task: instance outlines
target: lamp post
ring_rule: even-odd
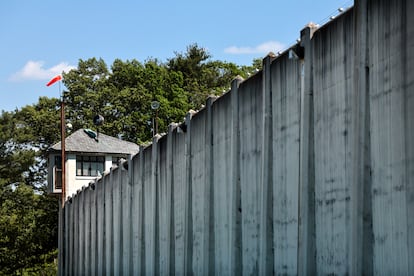
[[[155,109],[155,117],[153,125],[153,136],[158,133],[158,110],[160,106],[160,103],[157,101],[152,101],[151,103],[151,107],[154,111]]]

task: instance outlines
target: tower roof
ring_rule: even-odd
[[[101,153],[124,154],[137,154],[139,150],[139,146],[137,144],[119,139],[111,136],[106,135],[101,133],[97,134],[87,129],[80,129],[69,135],[65,140],[65,152],[72,152],[95,153]],[[49,150],[52,151],[61,151],[61,141],[52,146]]]

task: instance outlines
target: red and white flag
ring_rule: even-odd
[[[51,79],[46,85],[46,86],[50,86],[56,82],[61,80],[62,79],[61,75],[57,75],[57,76]]]

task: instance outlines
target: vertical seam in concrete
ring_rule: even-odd
[[[407,122],[409,120],[407,114],[408,113],[407,104],[409,103],[407,89],[407,58],[409,54],[407,43],[407,10],[407,1],[401,1],[401,24],[402,28],[401,33],[401,48],[402,80],[402,84],[401,84],[403,92],[402,93],[403,101],[402,114],[404,127],[402,128],[405,130],[403,134],[404,140],[404,158],[403,158],[405,166],[404,171],[405,176],[403,185],[405,189],[406,218],[405,216],[406,227],[405,225],[407,236],[406,251],[407,261],[410,260],[410,235],[412,235],[409,228],[410,218],[409,218],[412,214],[409,209],[410,203],[409,197],[410,197],[409,187],[410,183],[409,177],[410,157],[411,159],[409,148],[409,141],[406,137],[409,135],[409,131],[410,127]],[[407,264],[406,270],[408,274],[413,273],[414,271],[410,271],[410,262],[408,261]]]
[[[214,189],[213,176],[214,172],[213,161],[214,158],[213,153],[213,135],[212,110],[212,106],[216,97],[209,97],[206,102],[207,117],[206,122],[206,154],[205,158],[206,178],[206,190],[208,197],[207,202],[208,206],[204,209],[209,213],[206,214],[208,231],[205,233],[208,235],[207,252],[208,261],[207,265],[206,274],[209,275],[215,275],[215,242],[214,219],[215,206],[214,203]]]
[[[122,201],[123,197],[122,190],[123,183],[122,182],[122,168],[123,164],[121,163],[120,162],[118,169],[118,176],[116,180],[116,186],[114,186],[116,190],[115,192],[118,194],[118,201],[116,204],[117,208],[119,208],[118,212],[119,216],[116,220],[115,226],[116,225],[120,225],[117,228],[119,238],[118,240],[119,244],[115,246],[117,246],[119,251],[118,256],[114,257],[117,258],[118,267],[114,269],[115,273],[115,274],[122,275],[123,273],[123,228],[122,230],[123,222],[123,216],[124,214],[122,206]]]
[[[409,73],[407,60],[412,53],[408,50],[410,41],[408,27],[410,23],[408,19],[411,15],[410,12],[413,11],[409,9],[413,4],[406,3],[409,1],[403,1],[402,7],[401,11],[403,15],[401,19],[403,28],[402,32],[403,36],[402,49],[403,79],[404,111],[403,112],[405,134],[404,132],[404,146],[406,154],[404,161],[405,163],[405,172],[406,205],[406,215],[407,247],[407,259],[411,261],[414,257],[413,253],[414,253],[413,243],[414,235],[410,230],[412,230],[414,220],[409,208],[414,206],[414,202],[410,199],[413,195],[412,188],[410,188],[410,170],[413,166],[412,158],[414,158],[413,151],[413,142],[409,140],[410,138],[410,130],[412,134],[412,129],[408,123],[409,117],[409,108],[408,104],[410,103],[408,85],[407,81],[408,77],[407,74]],[[414,266],[412,262],[407,264],[407,274],[414,274]]]
[[[174,174],[173,151],[173,136],[174,126],[170,124],[168,129],[167,144],[167,155],[166,159],[167,177],[166,186],[167,184],[167,200],[168,204],[167,205],[169,219],[168,243],[169,241],[168,264],[169,275],[175,275],[175,237],[174,232],[175,234],[174,205]]]
[[[110,257],[109,270],[109,274],[114,275],[115,270],[114,269],[114,263],[115,259],[114,252],[114,218],[113,214],[114,198],[113,193],[114,195],[114,180],[113,171],[111,171],[109,179],[111,180],[109,181],[110,189],[109,187],[110,195],[111,209],[109,210],[110,214],[110,234],[110,246],[109,253]]]
[[[304,62],[302,72],[303,76],[301,98],[300,138],[300,176],[299,199],[299,218],[298,261],[298,275],[316,274],[316,269],[315,230],[314,187],[313,132],[313,106],[312,57],[311,37],[317,26],[311,25],[301,31],[301,45],[304,49]]]
[[[93,276],[97,274],[98,263],[98,254],[99,256],[98,247],[98,230],[103,226],[98,223],[98,213],[99,211],[97,199],[97,194],[98,179],[97,179],[94,184],[93,199],[93,208],[95,209],[94,213],[95,219],[94,217],[95,224],[94,228],[95,232],[91,232],[91,234],[93,238],[94,248],[92,249],[94,262],[93,263],[92,272]]]
[[[129,229],[128,246],[129,255],[128,264],[129,272],[133,271],[133,242],[134,238],[133,233],[133,217],[132,215],[134,203],[133,202],[133,190],[134,172],[133,174],[134,166],[133,157],[132,155],[128,155],[128,181],[129,203],[128,209],[129,216],[128,225]]]
[[[191,112],[187,113],[185,121],[186,121],[187,129],[185,140],[186,171],[185,192],[185,207],[184,226],[185,224],[184,245],[185,249],[184,256],[184,267],[186,275],[193,275],[193,266],[192,268],[193,260],[193,236],[192,203],[192,170],[191,161],[192,157],[191,148],[191,120],[193,112],[189,111]]]
[[[159,197],[158,193],[159,191],[158,187],[159,181],[159,171],[158,173],[159,168],[158,147],[158,142],[160,137],[158,134],[153,138],[152,149],[152,180],[151,182],[153,194],[152,195],[152,199],[153,201],[151,205],[153,207],[154,217],[153,216],[152,221],[154,228],[153,239],[154,243],[153,246],[154,246],[152,254],[153,254],[153,269],[154,275],[159,275],[160,268],[159,247],[159,237],[160,239],[159,230],[159,212],[158,208],[159,203],[158,199]]]
[[[229,245],[229,252],[232,256],[229,256],[230,264],[230,272],[234,275],[242,275],[242,247],[243,249],[242,241],[241,208],[240,172],[240,140],[239,117],[239,87],[243,79],[241,77],[237,77],[232,81],[231,88],[231,101],[232,115],[231,120],[232,124],[231,137],[231,160],[232,164],[231,171],[232,169],[230,196],[230,222]]]
[[[349,242],[350,243],[349,272],[351,275],[372,274],[372,241],[371,237],[372,233],[372,222],[370,192],[371,188],[369,172],[366,168],[369,167],[370,158],[369,143],[369,69],[367,66],[367,36],[368,28],[367,5],[366,1],[357,1],[354,10],[354,68],[353,77],[354,81],[353,92],[353,120],[353,146],[351,160],[353,160],[351,191],[351,230]],[[371,255],[371,260],[367,260]]]
[[[145,193],[145,187],[144,183],[145,179],[145,175],[144,154],[144,147],[140,145],[139,158],[140,161],[139,164],[140,165],[138,169],[141,173],[140,178],[140,182],[139,184],[141,189],[140,198],[138,198],[140,207],[139,209],[141,213],[141,225],[139,225],[140,229],[138,232],[142,233],[142,238],[139,245],[140,264],[139,269],[141,275],[145,275],[147,272],[145,265],[146,252],[145,243],[145,204],[146,200]]]
[[[259,275],[268,275],[273,274],[274,253],[273,246],[273,212],[272,203],[273,195],[272,191],[273,179],[273,144],[272,139],[273,135],[272,126],[272,95],[271,64],[272,58],[276,57],[272,53],[263,59],[262,83],[262,110],[263,114],[262,121],[262,152],[260,194],[261,201],[260,204],[260,223],[259,256]]]

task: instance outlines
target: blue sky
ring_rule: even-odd
[[[353,1],[341,0],[297,0],[275,1],[265,0],[245,1],[212,0],[200,2],[187,0],[166,1],[90,0],[52,1],[48,0],[11,0],[0,2],[0,110],[10,111],[37,102],[40,96],[59,97],[59,85],[46,87],[46,83],[52,78],[63,71],[76,67],[80,59],[84,60],[94,57],[104,59],[109,69],[114,59],[128,60],[136,59],[143,63],[149,58],[156,58],[163,62],[175,56],[174,52],[185,52],[188,45],[195,43],[207,49],[213,59],[231,62],[241,65],[250,65],[254,58],[262,58],[270,51],[276,52],[294,44],[302,28],[310,21],[321,24],[337,13],[340,6],[346,8],[353,5]]]

